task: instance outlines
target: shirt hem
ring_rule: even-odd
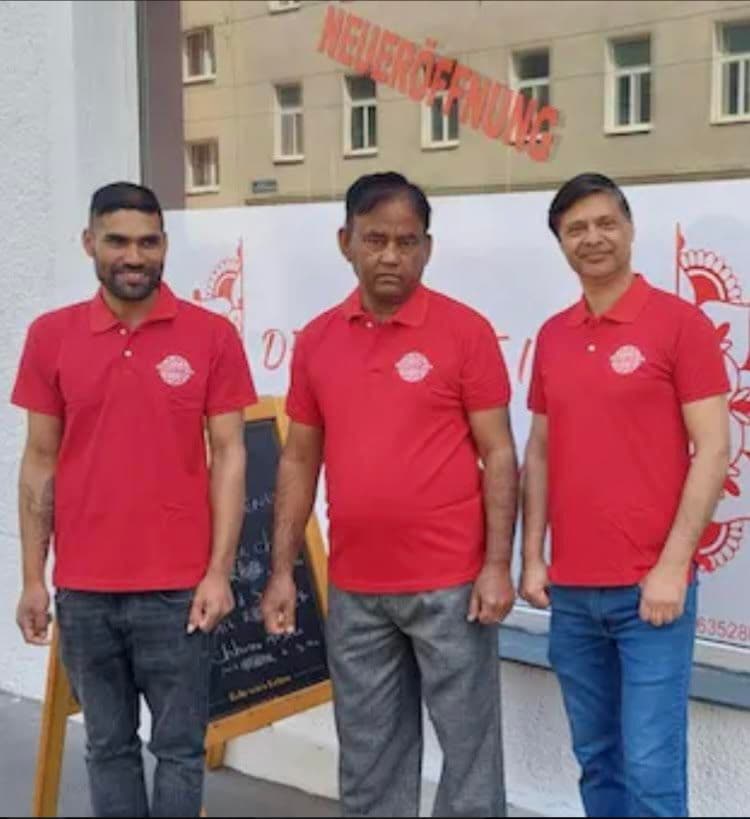
[[[206,417],[212,417],[221,414],[240,411],[253,406],[258,403],[257,395],[250,400],[231,402],[206,409]]]
[[[550,575],[550,582],[553,586],[576,587],[605,588],[612,588],[632,586],[641,582],[651,569],[646,569],[641,571],[632,573],[627,575],[611,576],[588,577],[554,576],[554,571]]]
[[[465,407],[468,412],[476,412],[486,410],[508,408],[510,401],[509,399],[496,399],[489,401],[482,401],[470,403],[466,401]]]
[[[14,406],[20,409],[57,418],[64,418],[64,411],[58,408],[47,406],[43,406],[32,401],[26,401],[22,399],[17,399],[13,398],[10,403]]]
[[[318,428],[323,428],[324,425],[322,419],[318,418],[312,418],[304,416],[305,415],[294,410],[287,408],[286,413],[289,419],[294,422],[307,426]]]
[[[86,579],[62,576],[54,578],[53,584],[56,589],[64,589],[72,591],[110,593],[142,593],[164,591],[173,591],[194,588],[199,584],[205,575],[205,571],[175,578],[173,575],[167,580],[151,579],[134,582],[111,581],[107,579]]]
[[[481,572],[481,563],[477,568],[448,578],[430,578],[422,580],[397,583],[388,582],[378,583],[369,583],[337,577],[332,574],[330,580],[335,587],[345,592],[367,594],[384,594],[419,593],[440,590],[473,582]]]
[[[680,403],[684,405],[684,404],[712,397],[724,395],[730,392],[730,386],[724,385],[720,388],[711,388],[692,392],[680,397]]]

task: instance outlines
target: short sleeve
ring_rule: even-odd
[[[240,410],[257,402],[257,397],[250,369],[240,336],[234,327],[227,321],[221,332],[215,356],[212,362],[208,380],[205,410],[207,417]]]
[[[58,417],[64,417],[64,402],[59,386],[56,364],[56,346],[50,339],[46,344],[41,336],[40,326],[35,323],[29,329],[20,362],[15,383],[11,397],[11,403],[30,411]]]
[[[462,402],[467,411],[471,412],[480,410],[507,406],[510,402],[511,392],[508,374],[495,331],[486,320],[481,319],[473,323],[461,370],[460,383]]]
[[[730,387],[720,343],[719,333],[710,320],[703,312],[696,308],[691,310],[680,331],[676,347],[673,374],[675,389],[680,403],[686,403],[729,392]]]
[[[297,337],[293,354],[291,367],[290,386],[286,403],[286,413],[292,421],[314,427],[324,427],[324,420],[309,376],[309,355],[307,341],[304,332]]]
[[[542,336],[540,331],[538,336],[533,361],[531,382],[528,394],[527,405],[530,411],[536,414],[543,415],[547,415],[547,405],[542,372],[542,347],[541,340]]]

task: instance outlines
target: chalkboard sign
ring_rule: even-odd
[[[328,679],[322,618],[312,577],[306,556],[300,557],[295,568],[297,595],[296,631],[290,636],[267,635],[260,610],[261,597],[269,576],[275,482],[280,450],[280,439],[275,419],[246,420],[245,435],[247,462],[245,518],[232,579],[236,608],[215,630],[210,699],[210,716],[212,720],[240,711],[252,705],[282,696]]]
[[[314,515],[309,519],[305,532],[305,548],[295,567],[295,580],[298,593],[295,634],[281,637],[266,634],[260,611],[261,596],[269,575],[275,480],[281,447],[287,435],[288,422],[282,398],[266,397],[245,412],[245,442],[247,454],[246,499],[245,517],[232,579],[236,608],[218,628],[215,635],[209,708],[210,722],[206,737],[207,761],[210,769],[222,765],[226,741],[331,700],[332,689],[326,662],[324,620],[327,609],[327,559],[320,531]]]

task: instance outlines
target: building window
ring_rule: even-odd
[[[193,82],[214,79],[216,72],[213,29],[209,28],[203,28],[186,32],[183,39],[183,77],[185,82]]]
[[[535,99],[539,109],[550,104],[550,59],[548,50],[542,50],[531,52],[514,54],[512,64],[514,88],[530,100]]]
[[[608,44],[608,62],[606,98],[607,102],[606,108],[607,114],[606,130],[613,133],[650,130],[652,118],[651,91],[651,48],[649,36],[635,39],[612,41]]]
[[[435,94],[432,104],[428,106],[422,106],[422,147],[426,149],[451,148],[458,146],[459,142],[459,110],[458,101],[454,100],[447,115],[443,111],[445,97],[447,96],[447,91],[443,90]],[[446,76],[445,83],[448,88],[451,84],[452,76]]]
[[[734,121],[750,119],[750,21],[720,24],[717,28],[714,68],[715,81],[714,102],[714,119],[718,121]]]
[[[538,110],[550,104],[550,59],[548,50],[544,49],[530,52],[522,52],[514,54],[511,61],[511,75],[512,87],[527,99],[536,101]],[[547,131],[551,128],[549,122],[544,121],[541,126],[540,131]],[[524,141],[529,142],[528,135]],[[537,136],[538,141],[542,138]],[[515,135],[513,141],[515,145]]]
[[[298,161],[304,158],[303,110],[302,105],[302,88],[300,84],[290,84],[276,87],[276,134],[275,157],[276,161]]]
[[[269,0],[268,4],[269,10],[272,13],[284,12],[300,8],[300,4],[299,0]]]
[[[344,85],[345,101],[345,151],[349,154],[372,154],[377,152],[377,110],[376,85],[374,81],[367,77],[346,77]]]
[[[198,193],[219,191],[218,141],[214,140],[205,140],[188,143],[186,147],[186,180],[188,193]]]

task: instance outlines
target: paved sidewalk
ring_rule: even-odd
[[[331,817],[339,815],[337,802],[307,794],[301,791],[245,776],[227,768],[207,775],[206,806],[209,816],[246,817]],[[38,703],[13,697],[0,691],[0,812],[5,816],[30,816],[41,708]],[[68,724],[58,816],[87,817],[91,815],[87,791],[85,764],[83,760],[84,733],[82,725],[70,720]],[[148,775],[153,771],[152,757],[145,754]]]
[[[296,789],[245,776],[229,769],[208,773],[206,791],[206,808],[209,816],[243,817],[331,817],[340,815],[337,802],[305,793]],[[5,816],[30,817],[41,709],[39,703],[14,697],[0,690],[0,813]],[[84,734],[82,724],[69,720],[67,732],[58,815],[70,817],[91,817],[87,791],[85,764],[83,760]],[[153,760],[148,752],[145,756],[148,776],[153,772]],[[529,816],[516,810],[511,809],[511,816]]]

